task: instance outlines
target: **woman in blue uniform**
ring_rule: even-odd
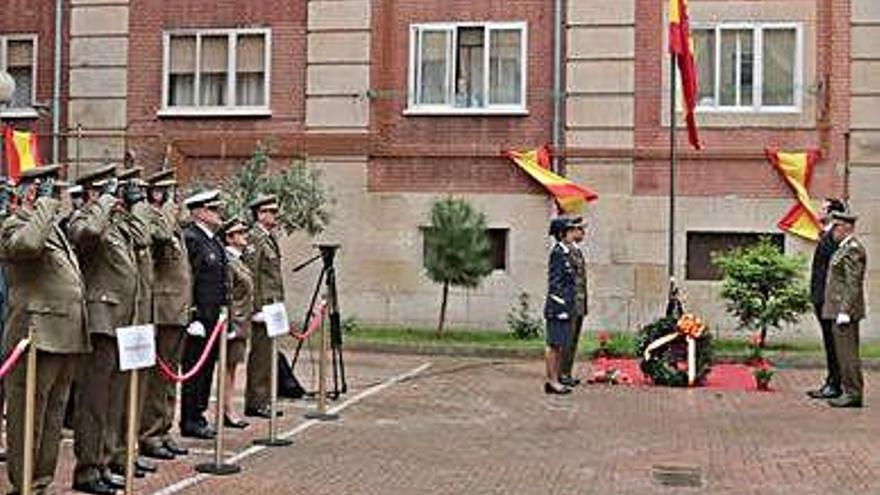
[[[548,290],[544,310],[546,322],[546,348],[545,352],[546,368],[546,378],[544,389],[546,394],[568,394],[572,390],[559,382],[559,365],[562,348],[568,340],[571,329],[571,319],[574,315],[575,307],[575,272],[569,260],[569,252],[576,236],[575,227],[568,218],[560,217],[552,220],[549,234],[557,240],[551,251],[548,266]]]

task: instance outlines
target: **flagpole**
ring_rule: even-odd
[[[676,173],[676,98],[677,96],[676,57],[675,53],[670,53],[670,105],[669,109],[670,117],[670,155],[669,178],[669,204],[668,237],[668,275],[671,281],[675,275],[675,211],[676,187],[675,183]]]

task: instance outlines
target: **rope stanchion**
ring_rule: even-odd
[[[182,374],[175,373],[173,369],[159,357],[157,355],[157,364],[162,374],[167,380],[179,383],[187,381],[191,379],[200,372],[206,362],[211,350],[222,330],[226,328],[227,320],[228,316],[224,313],[217,322],[201,355],[196,363],[190,371]]]
[[[30,338],[23,338],[18,342],[4,362],[0,366],[0,379],[4,378],[18,363],[20,359],[28,348],[30,342]]]

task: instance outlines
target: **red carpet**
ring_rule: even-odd
[[[707,378],[706,384],[704,388],[726,390],[756,390],[755,382],[752,372],[754,368],[743,364],[734,364],[725,363],[713,365],[712,369]],[[592,363],[592,372],[591,377],[600,372],[615,369],[626,377],[623,384],[638,386],[652,386],[650,379],[641,373],[638,359],[597,358]]]

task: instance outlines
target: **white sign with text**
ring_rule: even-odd
[[[120,371],[127,371],[148,368],[154,366],[156,362],[155,330],[153,325],[142,325],[138,326],[122,327],[116,329],[116,333],[118,346]]]
[[[262,306],[262,312],[264,316],[267,329],[267,335],[271,338],[289,334],[289,322],[285,307],[283,303],[275,303],[273,304]]]

